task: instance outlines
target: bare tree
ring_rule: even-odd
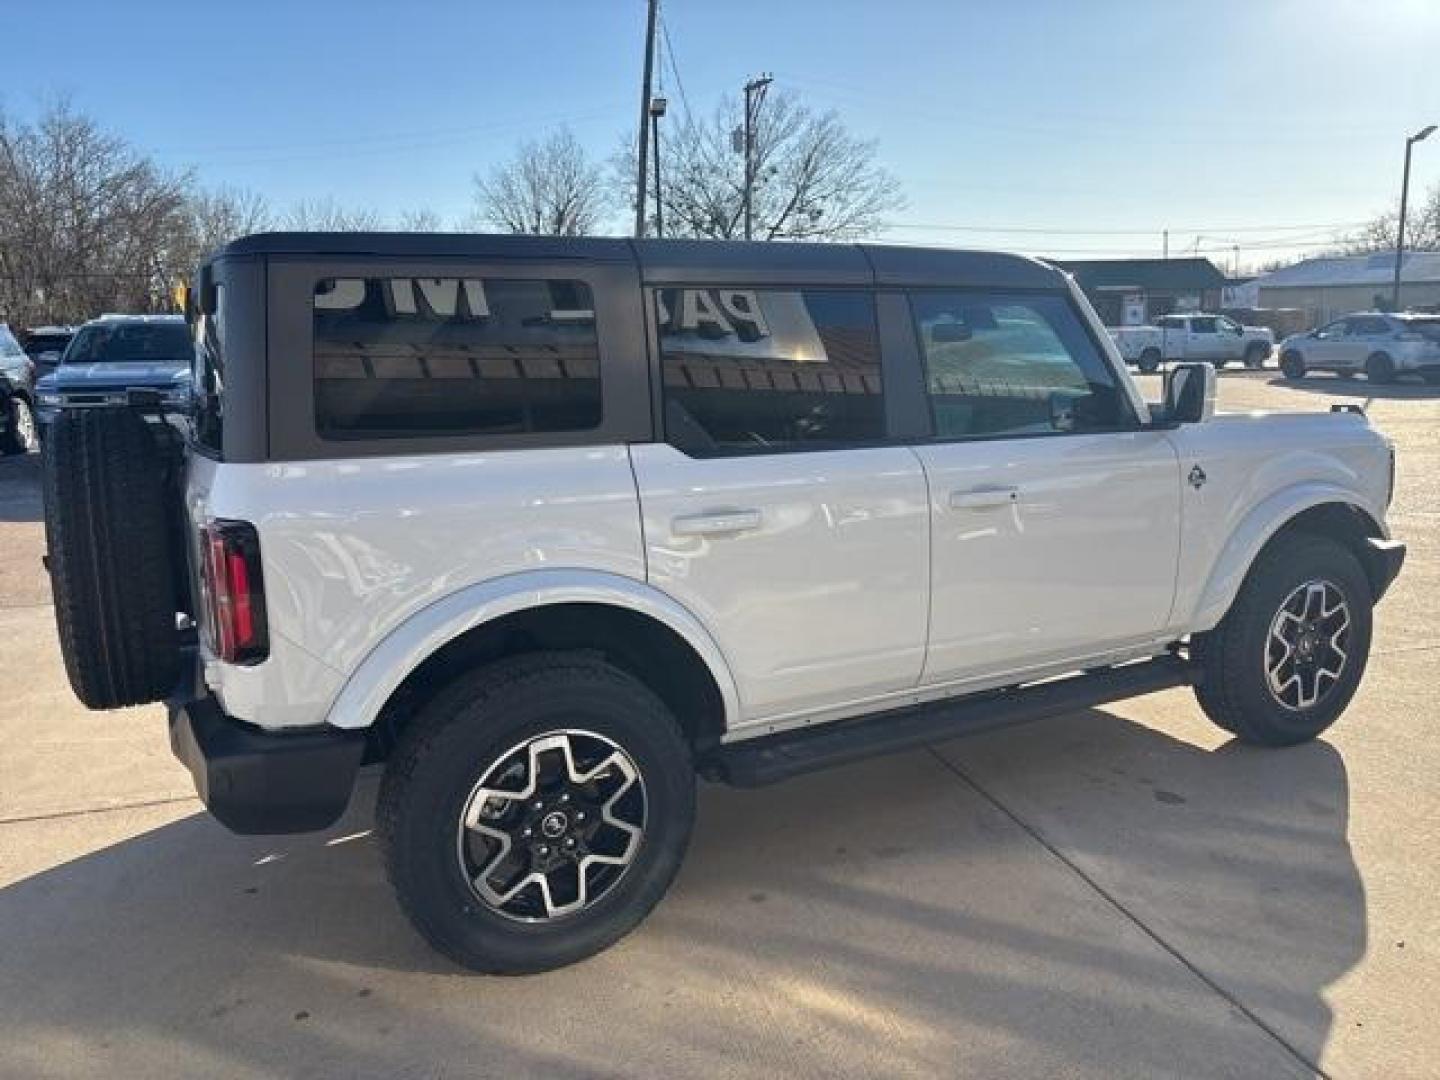
[[[753,236],[762,240],[849,240],[876,233],[883,225],[887,214],[904,206],[898,183],[876,160],[876,143],[852,136],[835,112],[815,113],[791,93],[769,95],[755,120]],[[744,158],[734,134],[743,124],[742,105],[726,97],[707,121],[684,122],[661,140],[662,200],[667,235],[728,239],[743,236]],[[615,163],[633,204],[633,157],[620,157]]]
[[[274,216],[265,198],[258,193],[245,189],[222,187],[209,192],[201,191],[190,196],[187,207],[198,254],[203,255],[237,238],[254,233],[266,231],[274,227]]]
[[[0,113],[0,308],[8,320],[22,324],[53,320],[80,320],[107,309],[148,310],[167,304],[175,276],[177,256],[185,249],[185,214],[191,182],[189,175],[166,172],[62,102],[49,107],[31,124]]]
[[[1406,236],[1406,250],[1440,251],[1440,182],[1428,189],[1424,197],[1407,209]],[[1396,247],[1399,215],[1398,207],[1373,219],[1356,234],[1350,237],[1344,245],[1346,253],[1357,254],[1392,250]]]
[[[568,129],[560,129],[543,142],[524,143],[513,161],[495,168],[488,177],[475,176],[477,215],[480,220],[512,233],[575,236],[593,233],[610,208],[611,199],[601,167],[592,161]]]
[[[296,231],[377,231],[383,226],[380,215],[372,210],[353,210],[342,207],[332,197],[305,199],[295,204],[283,218],[282,223],[285,228]]]
[[[422,208],[404,212],[399,216],[397,226],[398,231],[407,232],[436,232],[445,231],[445,226],[439,214],[428,208]]]

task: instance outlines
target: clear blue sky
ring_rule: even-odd
[[[1440,0],[1215,0],[1148,2],[1005,0],[664,0],[662,8],[686,97],[699,112],[761,70],[817,107],[837,109],[856,133],[879,140],[879,158],[899,177],[908,200],[891,239],[1072,254],[1158,254],[1160,229],[1171,229],[1171,251],[1242,246],[1242,261],[1258,260],[1289,240],[1297,251],[1387,207],[1397,196],[1404,134],[1440,119]],[[169,165],[194,168],[203,182],[254,188],[281,208],[301,198],[323,198],[392,215],[426,206],[453,220],[471,207],[472,174],[511,154],[517,140],[565,122],[596,155],[609,156],[637,113],[644,12],[642,0],[186,2],[151,0],[0,0],[7,49],[0,89],[6,109],[26,115],[57,94]],[[1440,182],[1439,135],[1417,148],[1412,191]],[[681,95],[666,65],[667,92],[677,107]]]

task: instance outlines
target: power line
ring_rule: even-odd
[[[686,124],[689,125],[693,115],[690,108],[687,95],[680,75],[672,43],[668,30],[668,24],[662,8],[659,21],[660,28],[664,45],[664,52],[669,64],[680,98],[685,117]]]

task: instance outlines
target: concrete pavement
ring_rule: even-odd
[[[1440,646],[1440,394],[1406,386],[1370,403],[1372,417],[1402,444],[1394,526],[1411,544],[1410,565],[1379,612],[1375,657],[1357,703],[1325,740],[1295,750],[1259,752],[1230,743],[1182,690],[876,761],[751,793],[704,787],[695,842],[675,888],[646,924],[614,950],[567,971],[518,980],[467,976],[428,951],[394,907],[367,830],[376,780],[369,777],[345,821],[325,834],[275,839],[233,837],[198,811],[185,772],[170,757],[158,708],[86,714],[65,685],[37,554],[41,547],[35,461],[0,461],[0,668],[7,682],[0,789],[0,1076],[1037,1076],[1432,1076],[1440,1072],[1439,951],[1440,754],[1431,735],[1440,705],[1433,678]],[[1269,375],[1222,376],[1225,407],[1319,408],[1366,393],[1366,384],[1315,378],[1299,389],[1271,385]]]

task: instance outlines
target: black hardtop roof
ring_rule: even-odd
[[[1065,286],[1065,273],[1037,259],[1000,252],[860,244],[540,236],[499,234],[373,232],[274,232],[254,234],[235,240],[210,256],[283,255],[351,258],[369,256],[421,260],[439,258],[566,260],[638,264],[645,281],[766,284],[795,280],[799,275],[814,284],[949,285],[1052,290]]]

